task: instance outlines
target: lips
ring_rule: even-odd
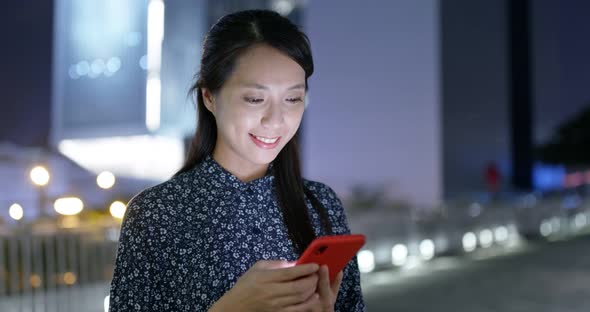
[[[259,140],[268,144],[272,144],[276,142],[276,140],[280,137],[278,136],[270,137],[260,136],[254,135],[252,134],[255,138]]]
[[[282,137],[281,136],[275,137],[271,137],[257,136],[250,133],[251,134],[249,134],[254,143],[258,146],[265,149],[271,149],[277,146],[280,141]]]

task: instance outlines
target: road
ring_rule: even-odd
[[[418,311],[457,312],[490,312],[494,311],[519,312],[529,311],[542,312],[590,312],[590,235],[571,240],[548,243],[526,243],[504,255],[487,257],[495,251],[490,250],[467,257],[454,257],[438,258],[433,262],[411,270],[400,272],[382,271],[365,275],[362,284],[368,312],[384,311],[391,312],[399,311],[408,312]]]

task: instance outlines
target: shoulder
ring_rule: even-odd
[[[320,202],[329,201],[340,201],[337,195],[332,188],[325,184],[321,182],[304,179],[304,186],[313,193],[313,194]]]
[[[333,230],[335,234],[345,234],[350,232],[348,222],[342,202],[334,190],[329,186],[321,182],[308,180],[304,179],[304,185],[316,198],[322,205],[331,221]]]
[[[153,224],[155,223],[163,225],[172,222],[178,214],[178,207],[181,206],[179,196],[182,190],[186,188],[187,182],[183,182],[184,175],[173,177],[166,181],[143,190],[138,193],[128,202],[125,217],[125,222],[138,221],[147,222]]]

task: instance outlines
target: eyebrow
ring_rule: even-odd
[[[244,83],[240,85],[244,87],[259,89],[264,90],[269,90],[269,87],[256,83]],[[301,89],[305,89],[305,83],[300,83],[289,88],[288,90]]]

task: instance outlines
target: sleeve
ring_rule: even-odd
[[[343,278],[335,306],[335,312],[364,312],[365,308],[360,281],[360,274],[356,255],[347,265],[343,271]],[[334,191],[330,187],[325,186],[331,211],[333,226],[333,231],[337,234],[351,234],[347,218],[344,211],[342,203]]]
[[[165,231],[161,232],[161,228],[156,226],[159,218],[155,213],[151,212],[143,195],[139,194],[129,202],[122,224],[116,258],[113,278],[111,283],[109,305],[109,312],[130,311],[168,311],[174,309],[177,298],[175,297],[167,269],[167,248]]]

